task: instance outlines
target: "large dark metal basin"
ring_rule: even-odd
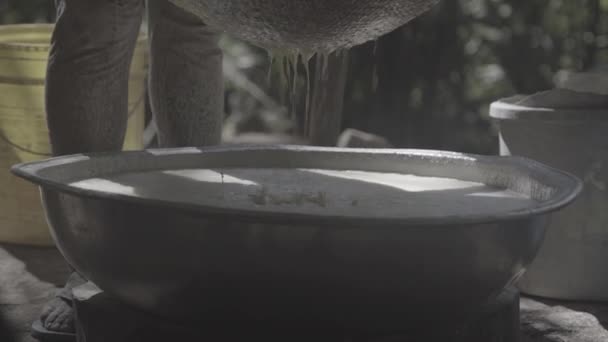
[[[348,48],[375,39],[403,25],[431,8],[438,0],[171,0],[171,1],[204,19],[206,23],[226,32],[254,43],[266,48],[304,52],[329,52],[341,48]]]
[[[337,329],[390,330],[420,326],[425,322],[446,320],[462,323],[520,277],[542,243],[549,214],[569,204],[581,190],[581,183],[577,178],[530,160],[514,157],[488,157],[445,152],[412,150],[358,150],[298,147],[232,147],[228,148],[156,150],[110,154],[67,156],[13,167],[14,173],[40,186],[48,219],[57,246],[74,267],[108,293],[135,307],[157,314],[175,318],[240,319]],[[416,216],[397,219],[359,215],[338,216],[331,213],[316,215],[225,208],[221,206],[180,203],[173,200],[98,192],[70,186],[72,181],[114,173],[148,170],[202,168],[257,167],[381,171],[463,179],[503,187],[531,196],[539,202],[530,208],[487,216],[481,214],[428,217]]]

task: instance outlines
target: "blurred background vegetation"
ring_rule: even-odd
[[[382,38],[351,50],[347,86],[345,94],[343,127],[359,129],[384,136],[394,145],[400,147],[431,148],[480,153],[496,153],[496,131],[488,117],[488,106],[492,101],[518,93],[530,93],[551,88],[557,75],[564,70],[583,71],[608,62],[608,0],[445,0],[431,12]],[[231,133],[256,132],[290,133],[295,129],[288,111],[282,107],[285,93],[279,90],[274,76],[269,79],[270,60],[266,51],[226,36],[222,42],[226,57],[227,90],[226,95],[227,128]],[[0,24],[43,22],[53,21],[53,0],[1,0]]]

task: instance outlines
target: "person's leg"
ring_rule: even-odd
[[[162,147],[204,146],[220,144],[221,139],[221,130],[223,118],[224,91],[222,67],[222,53],[218,45],[219,35],[207,26],[197,17],[177,7],[166,0],[152,0],[148,2],[149,9],[151,52],[150,56],[151,70],[149,81],[152,108],[158,129],[159,142]]]
[[[116,151],[121,149],[126,131],[128,112],[128,87],[129,69],[136,40],[139,32],[143,10],[143,0],[56,0],[58,16],[53,35],[46,80],[46,110],[53,155],[94,152]],[[73,332],[73,314],[69,298],[71,287],[83,283],[84,279],[74,273],[68,281],[65,289],[42,311],[41,320],[44,328],[54,331]]]
[[[47,74],[46,95],[47,118],[53,154],[60,155],[75,153],[107,151],[117,151],[122,147],[128,119],[128,90],[129,68],[143,13],[143,0],[57,0],[58,17],[53,34]]]

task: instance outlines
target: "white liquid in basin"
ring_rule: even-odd
[[[76,187],[103,192],[129,195],[144,198],[184,203],[192,203],[227,208],[326,215],[337,215],[363,217],[387,217],[391,218],[463,216],[474,214],[499,214],[534,207],[539,203],[522,194],[478,183],[448,178],[426,177],[402,174],[359,171],[342,171],[307,169],[243,169],[198,169],[153,171],[118,174],[105,177],[82,180],[71,184]]]

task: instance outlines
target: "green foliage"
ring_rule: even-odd
[[[0,24],[31,23],[49,22],[53,20],[54,14],[54,0],[8,0],[6,6],[0,9]]]
[[[448,149],[472,152],[494,153],[497,145],[496,137],[488,118],[488,105],[496,99],[516,93],[530,93],[553,87],[553,79],[560,70],[586,70],[598,64],[608,63],[608,22],[606,18],[608,7],[606,0],[461,0],[457,1],[444,1],[433,11],[373,43],[355,49],[347,108],[348,117],[346,125],[368,130],[385,135],[398,146]],[[378,89],[374,91],[372,85],[375,69],[378,75]]]

